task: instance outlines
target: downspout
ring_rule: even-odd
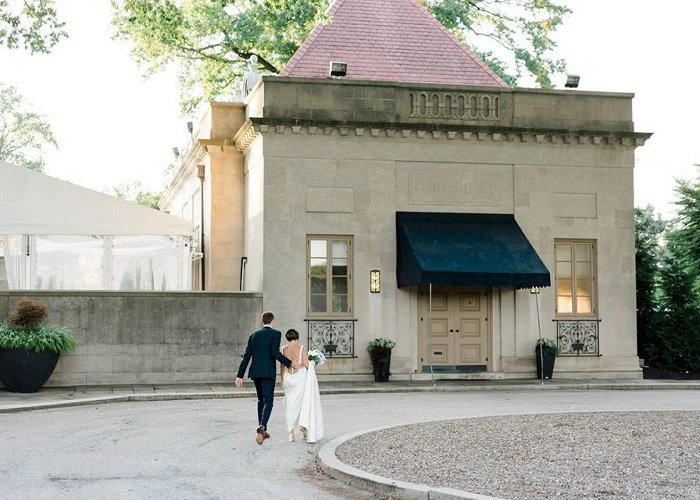
[[[202,291],[206,290],[205,283],[205,253],[204,230],[205,216],[204,209],[205,205],[204,200],[205,165],[197,165],[198,172],[198,176],[200,180],[200,221],[199,250],[202,255],[200,263],[200,282]]]
[[[239,286],[239,290],[242,291],[244,290],[245,278],[245,274],[247,262],[247,257],[243,256],[240,260],[240,271]]]

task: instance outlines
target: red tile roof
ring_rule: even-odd
[[[336,0],[327,14],[332,18],[329,24],[317,26],[281,72],[281,76],[315,78],[328,78],[330,61],[339,61],[348,63],[346,79],[463,85],[507,86],[499,77],[415,0]]]

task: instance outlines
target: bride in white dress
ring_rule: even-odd
[[[286,423],[289,441],[293,441],[297,426],[308,443],[316,442],[323,437],[323,425],[319,391],[314,364],[308,360],[308,352],[299,342],[299,334],[295,329],[290,329],[284,334],[289,343],[282,348],[283,354],[290,359],[298,361],[301,366],[298,370],[282,366],[281,372],[282,383],[285,395],[284,399]]]

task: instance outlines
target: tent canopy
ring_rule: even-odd
[[[512,214],[500,214],[436,213],[396,212],[397,243],[397,278],[399,287],[422,284],[476,286],[511,286],[516,288],[541,287],[550,286],[550,273],[527,239]]]
[[[36,172],[0,161],[0,234],[105,235],[191,235],[193,230],[191,223],[166,213],[123,200]]]

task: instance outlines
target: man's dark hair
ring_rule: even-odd
[[[285,334],[285,338],[289,341],[298,340],[299,338],[299,334],[296,330],[292,328],[293,329],[288,329]]]
[[[271,311],[266,311],[261,315],[263,325],[267,325],[271,324],[274,319],[274,315]]]

